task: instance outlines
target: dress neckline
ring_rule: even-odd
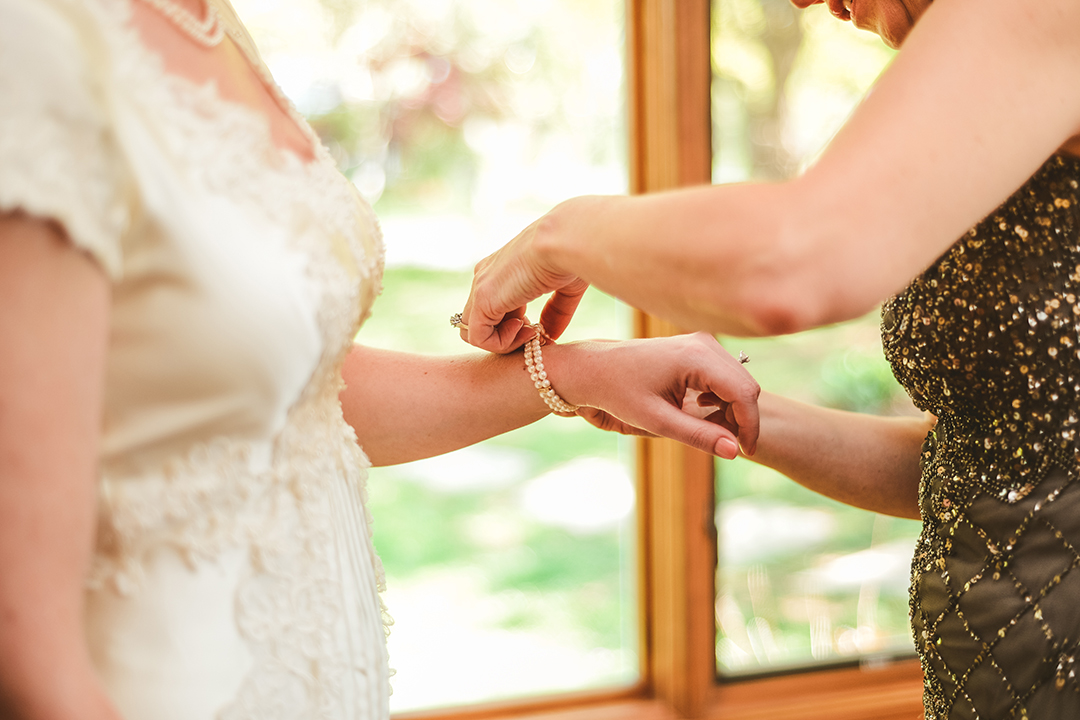
[[[306,154],[274,140],[273,121],[266,111],[239,100],[222,95],[217,77],[199,79],[171,70],[165,57],[147,42],[142,30],[134,20],[134,6],[140,0],[125,0],[125,23],[140,53],[147,58],[166,84],[172,84],[183,89],[184,95],[200,97],[226,114],[246,117],[254,130],[258,126],[258,135],[264,136],[266,154],[278,170],[297,169],[311,170],[323,163],[325,154],[321,141],[277,84],[258,52],[253,40],[247,32],[228,0],[206,0],[209,11],[216,11],[226,36],[218,48],[228,43],[245,64],[254,81],[259,84],[291,125],[306,142]]]

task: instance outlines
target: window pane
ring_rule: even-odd
[[[552,416],[521,430],[439,458],[374,471],[369,482],[376,543],[388,573],[387,604],[396,621],[389,638],[394,691],[391,708],[399,710],[632,683],[638,677],[634,568],[632,443],[577,421]],[[402,317],[424,338],[417,351],[459,352],[456,339],[434,343],[429,338],[447,335],[447,320],[409,317],[420,287],[431,288],[434,272],[402,268],[388,276],[382,311],[370,321],[375,345],[391,338]],[[579,311],[574,335],[612,335],[626,312],[610,299],[595,293]],[[426,294],[425,308],[451,307],[463,297],[459,290]],[[448,286],[468,278],[440,272],[436,277]]]
[[[623,57],[623,3],[618,0],[238,0],[236,4],[279,82],[327,143],[341,168],[376,208],[387,243],[385,289],[357,340],[370,345],[426,353],[468,352],[447,320],[466,300],[473,265],[559,201],[576,194],[626,192]],[[632,683],[638,674],[633,546],[632,445],[579,421],[553,417],[504,437],[440,458],[372,471],[369,487],[377,547],[386,564],[389,611],[397,620],[390,637],[394,711]],[[566,338],[628,336],[629,311],[600,293],[589,293]]]
[[[918,522],[870,514],[827,500],[766,469],[741,460],[717,465],[719,563],[717,581],[717,665],[720,675],[733,676],[910,653],[913,649],[907,621],[907,578]],[[716,0],[713,5],[713,44],[714,180],[724,182],[788,178],[813,160],[892,55],[876,37],[833,19],[823,4],[800,12],[786,0]],[[751,369],[763,388],[814,403],[878,414],[915,413],[883,358],[878,335],[878,319],[875,312],[863,320],[783,338],[728,342],[731,351],[745,350],[753,359]]]

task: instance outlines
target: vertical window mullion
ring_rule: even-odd
[[[713,617],[715,554],[715,529],[713,525],[713,458],[666,439],[639,440],[639,524],[643,626],[643,675],[652,693],[683,717],[697,717],[706,712],[715,678],[715,627]],[[631,190],[638,194],[711,181],[710,111],[710,32],[708,0],[629,0],[627,25],[629,122]],[[638,311],[634,320],[637,337],[672,335],[681,329]]]

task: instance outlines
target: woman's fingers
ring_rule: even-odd
[[[653,433],[642,429],[634,425],[625,422],[605,411],[598,408],[583,406],[577,411],[577,415],[601,430],[627,435],[646,437],[658,437]]]
[[[470,344],[490,352],[506,353],[515,349],[532,337],[533,331],[515,323],[516,319],[523,318],[527,303],[553,292],[539,319],[553,339],[562,334],[576,310],[587,283],[542,259],[535,249],[535,237],[543,218],[531,225],[505,246],[476,265],[470,295],[462,314],[469,331],[465,336]]]
[[[697,399],[699,404],[711,402],[710,398],[717,398],[717,405],[726,403],[725,416],[729,424],[737,425],[739,444],[746,455],[753,455],[756,449],[760,421],[757,402],[760,386],[741,363],[720,346],[712,336],[702,333],[698,333],[690,337],[697,347],[708,352],[691,357],[691,361],[700,369],[689,371],[688,387],[703,392]]]
[[[515,308],[497,316],[479,311],[471,296],[462,312],[462,322],[468,329],[461,328],[461,338],[474,346],[491,352],[503,354],[516,350],[534,336],[535,332],[529,325],[524,306]]]
[[[760,389],[755,382],[752,390],[748,388],[736,398],[731,400],[725,413],[728,422],[738,427],[738,438],[739,444],[746,455],[752,456],[755,452],[760,429],[760,420],[757,399]]]
[[[699,334],[623,342],[595,348],[593,358],[607,358],[591,382],[578,390],[586,402],[595,397],[596,404],[637,426],[725,458],[736,457],[740,445],[747,456],[755,452],[759,428],[757,401],[760,388],[739,361],[724,350],[711,335]]]
[[[583,280],[577,279],[571,283],[556,290],[547,301],[542,311],[540,321],[548,335],[554,339],[558,339],[569,324],[585,292],[589,286]]]
[[[664,402],[657,410],[656,415],[657,424],[654,430],[659,434],[683,443],[701,451],[727,459],[733,459],[738,455],[739,440],[732,431],[722,425],[711,422],[707,419],[700,419]]]

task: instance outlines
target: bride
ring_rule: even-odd
[[[607,430],[667,435],[725,457],[755,449],[757,384],[707,335],[648,341],[541,344],[508,356],[427,357],[369,349],[352,342],[381,285],[382,245],[375,218],[274,84],[226,0],[0,0],[0,717],[39,720],[165,720],[387,717],[388,672],[379,592],[383,581],[364,507],[364,468],[441,454],[537,420],[549,412],[579,416]],[[733,403],[732,422],[724,428],[681,411],[687,390],[708,391]]]

